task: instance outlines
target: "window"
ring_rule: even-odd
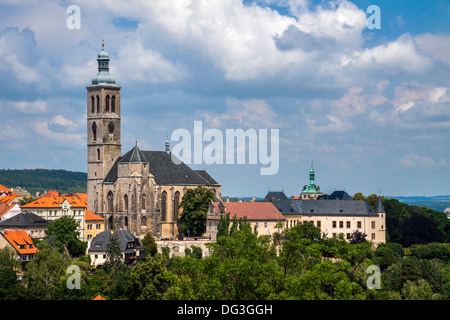
[[[92,224],[88,224],[87,227],[88,230],[91,230],[92,228]]]
[[[95,100],[94,96],[91,96],[91,113],[95,113]]]
[[[346,225],[347,228],[351,228],[351,223],[352,222],[348,221],[347,220]]]
[[[146,210],[146,196],[144,193],[142,196],[142,210]]]
[[[100,229],[101,228],[101,224],[96,224],[96,229]]]
[[[115,107],[116,99],[115,95],[113,95],[111,101],[111,112],[115,112]]]
[[[97,136],[97,126],[95,122],[93,122],[92,127],[93,140],[95,141]]]
[[[257,221],[255,224],[255,228],[259,228],[259,223]]]
[[[166,221],[167,207],[167,193],[168,192],[164,191],[161,196],[161,221]]]
[[[107,195],[107,201],[108,207],[107,205],[108,212],[113,212],[113,194],[110,190]]]
[[[357,221],[357,228],[361,228],[361,221]]]
[[[100,100],[98,94],[96,97],[97,111],[97,113],[100,113]]]
[[[371,239],[374,240],[375,240],[375,233],[372,233],[371,235]]]
[[[264,222],[264,228],[267,228],[267,222]]]
[[[336,233],[333,233],[332,236],[334,238],[336,238]]]
[[[346,237],[348,241],[351,237],[351,234],[349,233],[348,234],[347,232]]]
[[[335,228],[337,227],[337,222],[335,221],[332,222],[332,227]]]
[[[180,200],[180,193],[177,191],[174,196],[173,216],[173,221],[178,221],[179,206]]]
[[[371,224],[372,229],[375,229],[375,221],[372,221]]]
[[[100,150],[101,149],[97,148],[97,160],[100,161]]]
[[[321,221],[317,221],[317,227],[320,228],[321,226]]]
[[[343,228],[343,221],[339,221],[339,228]]]
[[[110,97],[108,94],[105,99],[105,111],[108,112],[109,112],[110,106]]]
[[[128,205],[129,207],[128,200],[128,196],[126,195],[124,195],[124,211],[127,212],[128,212]]]

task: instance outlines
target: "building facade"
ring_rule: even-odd
[[[78,224],[77,230],[79,234],[79,240],[84,241],[86,240],[85,235],[85,218],[86,202],[75,196],[44,196],[21,207],[23,212],[31,212],[50,222],[65,216],[72,217]]]
[[[212,240],[217,240],[218,225],[220,218],[226,214],[230,215],[230,220],[231,222],[235,216],[238,219],[245,217],[251,228],[259,235],[267,235],[271,236],[273,233],[278,231],[277,226],[278,222],[284,223],[286,219],[271,202],[211,202],[208,209],[206,221],[206,230],[205,235]]]
[[[110,230],[124,229],[141,238],[150,232],[155,239],[179,238],[179,219],[181,212],[179,205],[183,196],[188,189],[203,186],[209,188],[219,200],[221,195],[221,187],[205,170],[193,170],[180,161],[174,161],[167,141],[165,151],[141,151],[136,143],[134,147],[122,156],[121,135],[121,107],[120,87],[116,85],[115,79],[109,73],[109,56],[103,48],[97,59],[98,63],[98,73],[92,80],[92,84],[87,87],[87,155],[88,167],[87,190],[87,209],[105,219],[105,229]]]

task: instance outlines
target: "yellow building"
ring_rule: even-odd
[[[85,212],[85,220],[86,228],[85,233],[86,237],[86,241],[90,241],[93,238],[98,234],[105,230],[105,219],[101,217],[86,209]]]

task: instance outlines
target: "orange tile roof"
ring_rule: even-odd
[[[48,191],[41,196],[40,198],[45,197],[59,197],[60,195],[60,193],[58,191],[54,190],[50,190]]]
[[[13,202],[13,200],[17,198],[17,195],[5,196],[4,194],[3,197],[0,193],[0,203],[4,203],[8,204],[12,202]]]
[[[247,216],[247,220],[264,220],[268,221],[273,220],[285,220],[284,216],[280,213],[278,209],[270,202],[224,202],[225,211],[230,213],[231,220],[235,215],[238,219]],[[214,202],[215,210],[217,212],[219,212],[219,202]]]
[[[92,300],[107,300],[105,298],[100,295],[98,295]]]
[[[59,208],[61,204],[64,200],[68,201],[72,207],[81,208],[86,208],[86,202],[83,201],[76,197],[72,196],[62,197],[64,196],[56,197],[50,197],[46,196],[38,199],[34,201],[22,206],[22,208]]]
[[[0,203],[0,217],[1,217],[5,214],[17,204],[14,203],[12,204]]]
[[[101,220],[105,220],[105,219],[98,215],[86,209],[85,212],[85,219],[86,221],[91,220],[96,221]]]
[[[87,202],[87,193],[76,193],[73,195],[77,197],[84,202]]]
[[[18,254],[31,254],[36,253],[39,251],[38,250],[33,243],[30,237],[25,231],[26,230],[5,230],[3,234],[4,238],[20,253]],[[26,249],[21,249],[19,246],[24,244],[25,248]],[[30,249],[30,245],[32,246]]]
[[[7,195],[9,195],[17,197],[18,195],[9,189],[0,184],[0,196],[3,193]]]

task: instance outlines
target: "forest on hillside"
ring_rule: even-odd
[[[52,169],[0,169],[0,184],[8,188],[14,188],[19,186],[24,188],[34,196],[36,192],[42,193],[49,190],[56,190],[62,193],[71,192],[86,192],[87,173]]]

